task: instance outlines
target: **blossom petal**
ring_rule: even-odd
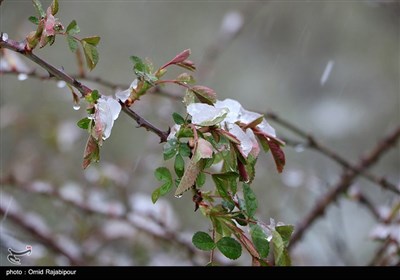
[[[226,116],[229,111],[227,108],[216,108],[213,106],[207,104],[201,103],[193,103],[187,106],[187,111],[192,117],[192,123],[196,125],[205,126],[210,126],[215,125],[221,122]]]

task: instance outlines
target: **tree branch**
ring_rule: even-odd
[[[47,189],[46,191],[37,191],[32,183],[22,183],[16,182],[12,175],[4,178],[0,178],[0,185],[10,185],[18,187],[22,191],[45,196],[59,201],[78,210],[88,214],[92,214],[109,219],[122,221],[129,224],[136,229],[155,239],[169,244],[173,243],[186,252],[195,265],[201,265],[195,261],[195,256],[200,256],[206,259],[206,255],[199,251],[195,250],[191,243],[185,241],[175,232],[167,228],[166,224],[153,216],[135,212],[135,215],[141,216],[158,225],[163,231],[163,233],[155,232],[143,226],[135,220],[129,218],[129,213],[110,213],[106,211],[102,212],[96,208],[92,207],[84,202],[66,199],[59,194],[58,190],[59,188],[51,186],[51,189]],[[41,242],[46,245],[49,243],[51,247],[54,247],[54,251],[65,255],[60,246],[60,249],[58,245],[51,237],[51,233],[44,236],[33,231],[33,235]],[[16,219],[10,216],[10,211],[6,212],[2,207],[0,213],[9,217],[15,222],[30,231],[30,224],[26,225],[19,220],[23,219],[20,217]],[[70,260],[72,264],[82,264],[82,262],[72,258],[72,256],[67,256]]]
[[[21,215],[18,212],[8,209],[1,204],[0,205],[0,214],[13,222],[28,232],[35,238],[40,242],[55,252],[60,254],[66,257],[69,261],[71,265],[83,265],[83,261],[79,258],[72,255],[61,246],[54,238],[54,233],[41,230],[30,223]]]
[[[293,247],[302,238],[305,233],[318,218],[323,215],[327,207],[338,198],[339,195],[348,189],[357,175],[368,168],[379,160],[382,155],[396,144],[400,136],[400,125],[391,133],[380,141],[378,143],[371,151],[361,158],[359,162],[356,166],[355,170],[346,170],[343,174],[340,180],[330,191],[319,200],[314,207],[304,219],[296,228],[296,230],[292,237],[291,241],[289,244],[289,249]]]
[[[69,75],[63,71],[54,67],[31,52],[26,50],[24,42],[19,42],[9,39],[7,41],[3,41],[2,36],[0,39],[0,48],[4,48],[9,49],[15,52],[19,53],[37,64],[47,71],[50,75],[55,77],[60,80],[62,80],[79,91],[83,97],[87,95],[93,91],[91,89],[80,82],[75,78]],[[124,105],[121,105],[124,112],[138,123],[139,127],[144,127],[148,130],[154,133],[160,137],[160,142],[165,142],[168,135],[170,131],[163,131],[159,129],[153,125],[145,119]],[[28,75],[36,76],[35,72],[33,72]]]
[[[291,143],[295,146],[299,144],[309,147],[323,154],[329,158],[335,161],[343,167],[359,174],[370,181],[380,186],[385,189],[389,190],[395,193],[400,194],[400,190],[393,184],[388,181],[382,177],[378,177],[364,169],[361,169],[357,166],[350,163],[345,159],[341,156],[323,144],[316,140],[316,138],[300,129],[300,128],[278,116],[277,114],[269,112],[271,113],[265,113],[266,118],[272,120],[286,128],[301,137],[307,141],[306,143]]]

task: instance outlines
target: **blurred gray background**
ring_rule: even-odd
[[[58,16],[65,26],[74,18],[81,29],[79,36],[99,35],[102,39],[99,45],[100,61],[90,76],[100,77],[118,84],[129,85],[134,78],[130,56],[148,57],[156,66],[160,66],[186,48],[193,50],[191,58],[200,68],[194,75],[199,83],[215,89],[219,99],[234,98],[249,110],[275,113],[299,127],[353,163],[357,162],[362,153],[372,148],[376,142],[399,124],[399,50],[400,2],[366,1],[88,1],[61,1]],[[80,167],[87,134],[74,124],[86,115],[84,108],[74,111],[71,95],[67,88],[58,88],[56,82],[33,79],[19,81],[15,75],[1,75],[0,80],[0,160],[2,177],[12,174],[21,182],[50,185],[68,199],[83,201],[100,208],[114,206],[116,212],[137,207],[159,216],[187,241],[195,231],[207,231],[210,226],[201,213],[194,212],[190,194],[177,199],[171,194],[155,206],[151,204],[150,194],[160,183],[155,180],[153,173],[158,166],[172,166],[162,160],[162,147],[157,136],[144,130],[122,113],[114,126],[111,136],[103,145],[100,162],[85,170]],[[84,213],[53,198],[23,191],[14,186],[2,184],[2,205],[17,207],[37,225],[41,223],[75,254],[85,249],[85,264],[98,265],[192,265],[176,246],[147,237],[126,224]],[[286,146],[287,166],[282,174],[277,173],[270,154],[261,154],[257,166],[256,179],[252,185],[259,201],[258,218],[268,223],[270,218],[289,224],[299,223],[314,204],[340,177],[342,168],[330,159],[308,148]],[[367,265],[373,258],[379,245],[369,237],[377,221],[362,205],[342,197],[338,202],[331,206],[324,217],[316,222],[292,252],[293,264],[298,265]],[[1,30],[16,40],[21,40],[35,27],[26,19],[36,13],[30,1],[5,0],[0,6]],[[3,249],[6,241],[32,245],[36,257],[25,257],[23,261],[41,265],[60,265],[69,263],[15,224],[3,217],[1,221]],[[185,110],[180,102],[152,94],[143,98],[132,108],[158,126],[166,129],[173,124],[171,113]],[[63,67],[67,73],[77,73],[75,56],[69,51],[66,41],[60,36],[53,46],[34,52],[56,67]],[[370,171],[400,185],[400,153],[398,147],[391,150]],[[389,206],[396,197],[363,179],[359,179],[353,184],[364,191],[377,207]],[[288,130],[271,121],[280,137],[301,140]],[[87,86],[99,89],[103,94],[112,95],[115,91],[88,81]],[[250,265],[249,257],[245,255],[237,261],[228,264]],[[229,40],[229,33],[243,24],[235,38]],[[214,48],[220,48],[215,58],[207,59]],[[3,251],[0,265],[9,265]],[[181,89],[170,87],[173,92],[182,93]],[[38,68],[26,60],[30,69]],[[42,1],[44,8],[52,1]]]

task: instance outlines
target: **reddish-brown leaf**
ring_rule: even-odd
[[[279,142],[274,139],[270,138],[267,138],[267,140],[269,147],[274,159],[278,171],[280,174],[283,170],[285,163],[285,155],[281,148],[280,147]]]

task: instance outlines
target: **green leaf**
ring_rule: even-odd
[[[176,135],[179,138],[186,138],[193,137],[193,130],[191,128],[187,127],[184,128],[179,130]]]
[[[28,19],[28,20],[37,25],[39,24],[39,19],[38,18],[34,16],[30,16]]]
[[[276,266],[289,266],[291,265],[291,261],[287,250],[284,244],[284,242],[280,234],[275,230],[273,230],[272,233],[272,240],[271,240],[273,247],[273,253],[275,261]]]
[[[91,93],[86,95],[85,98],[85,99],[87,102],[92,104],[96,102],[101,96],[98,91],[99,90],[93,90]]]
[[[169,139],[166,144],[164,144],[163,150],[163,154],[164,160],[167,160],[172,158],[177,154],[178,150],[178,141],[175,139]]]
[[[223,178],[220,177],[219,174],[214,174],[213,173],[212,178],[216,186],[218,192],[221,197],[229,201],[231,200],[231,199],[228,193],[227,186],[227,180]]]
[[[201,187],[205,184],[206,178],[206,177],[205,173],[199,173],[199,174],[196,179],[196,185],[199,189]]]
[[[183,158],[180,154],[177,154],[175,158],[174,166],[175,172],[176,173],[178,177],[182,177],[184,173],[184,169],[185,165]]]
[[[40,17],[44,18],[46,15],[45,11],[43,10],[42,5],[39,0],[32,0],[34,6],[38,13],[39,13]]]
[[[142,59],[136,56],[131,56],[130,58],[134,64],[133,71],[134,69],[135,74],[139,76],[143,76],[146,72],[146,66]]]
[[[189,157],[191,153],[190,147],[189,147],[187,143],[180,143],[179,146],[179,152],[182,157]]]
[[[269,243],[267,237],[267,236],[260,226],[256,224],[250,224],[250,232],[253,243],[257,250],[260,255],[261,258],[267,258],[267,257],[269,253]]]
[[[168,182],[172,181],[172,177],[169,170],[165,167],[160,167],[156,169],[154,173],[155,176],[158,181]]]
[[[66,33],[69,35],[74,35],[79,33],[80,31],[80,29],[78,25],[77,24],[76,20],[72,20],[70,24],[67,26]]]
[[[228,258],[234,260],[240,257],[242,252],[242,248],[239,242],[234,239],[230,237],[222,237],[216,244],[217,248],[221,251],[222,254]]]
[[[180,125],[184,124],[185,121],[183,117],[179,114],[175,112],[172,115],[173,119],[176,124]]]
[[[281,236],[284,243],[284,245],[286,248],[290,240],[292,234],[294,230],[294,226],[292,225],[284,225],[280,226],[276,226],[275,229],[280,235]]]
[[[50,46],[54,44],[55,40],[55,36],[48,36],[47,39]]]
[[[162,186],[152,192],[152,202],[155,203],[159,198],[160,197],[166,194],[172,189],[173,183],[172,176],[170,172],[167,168],[163,167],[160,167],[155,170],[154,174],[157,180],[164,182]]]
[[[232,201],[223,200],[221,203],[223,207],[229,211],[230,212],[234,209],[235,205]]]
[[[97,46],[100,40],[100,37],[98,36],[94,36],[90,37],[87,37],[80,40],[84,41],[89,44],[95,46]]]
[[[152,192],[151,198],[154,205],[159,198],[160,196],[160,189],[158,188],[156,189]]]
[[[250,154],[249,155],[247,159],[247,163],[245,164],[245,168],[247,175],[249,184],[254,180],[255,176],[255,167],[257,160],[257,158]]]
[[[214,90],[210,88],[204,86],[196,85],[191,88],[192,91],[196,96],[199,100],[200,102],[212,105],[216,102],[216,94]]]
[[[87,118],[84,118],[82,119],[77,122],[77,126],[83,129],[88,129],[90,124],[91,120]]]
[[[247,213],[250,218],[252,218],[256,212],[258,205],[256,197],[254,193],[248,184],[244,183],[243,186],[244,199],[245,201]]]
[[[199,249],[205,251],[209,251],[214,249],[216,245],[211,237],[207,233],[199,231],[194,234],[192,238],[192,243]]]
[[[93,70],[98,62],[99,61],[99,57],[97,49],[94,45],[90,44],[85,41],[82,40],[81,42],[84,52],[88,68],[91,70]]]
[[[52,4],[51,5],[51,13],[52,15],[56,15],[59,9],[59,7],[58,0],[53,0]]]
[[[70,47],[71,52],[75,52],[76,51],[78,46],[78,42],[71,36],[67,35],[66,38],[68,43],[69,49]]]

